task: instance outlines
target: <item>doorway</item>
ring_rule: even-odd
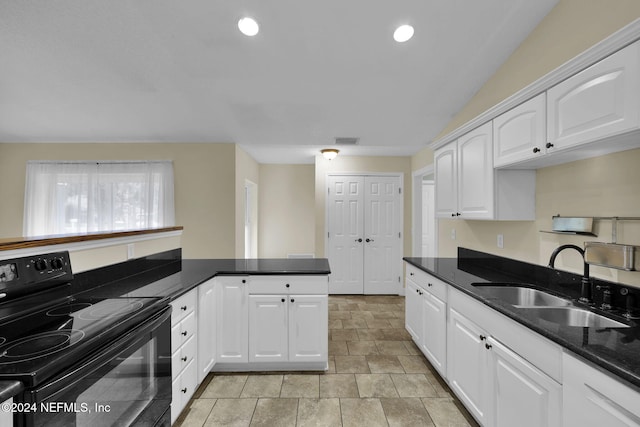
[[[435,178],[433,165],[430,165],[413,173],[412,222],[413,237],[412,256],[417,257],[422,257],[433,258],[437,256],[437,224],[435,214]]]
[[[245,258],[258,258],[258,207],[257,184],[245,179],[245,212],[244,233],[245,237],[244,242],[244,254]]]
[[[403,213],[402,174],[329,174],[327,178],[327,212],[326,219],[327,241],[327,254],[331,267],[329,290],[330,294],[399,294],[401,290]]]

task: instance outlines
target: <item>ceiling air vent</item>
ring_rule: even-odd
[[[355,137],[336,137],[335,140],[335,144],[337,145],[346,146],[350,146],[357,145],[359,140],[359,138]]]

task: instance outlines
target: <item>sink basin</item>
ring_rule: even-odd
[[[529,307],[525,310],[534,316],[547,321],[567,326],[582,327],[605,328],[627,328],[630,326],[623,323],[584,309],[576,307]]]
[[[559,297],[537,289],[518,286],[511,286],[505,285],[501,286],[489,285],[475,285],[491,297],[499,299],[509,304],[519,307],[559,306],[569,306],[572,304],[570,300]]]

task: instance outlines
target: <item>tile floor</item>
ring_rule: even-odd
[[[175,425],[180,427],[211,426],[345,426],[424,426],[447,427],[478,426],[453,395],[412,341],[404,328],[404,297],[392,296],[349,296],[329,296],[329,371],[322,373],[314,373],[209,374]]]

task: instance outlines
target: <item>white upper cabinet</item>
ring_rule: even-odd
[[[553,145],[554,149],[559,150],[607,138],[638,129],[640,122],[640,42],[636,42],[564,81],[548,90],[547,99],[548,142]]]
[[[517,163],[545,155],[547,149],[552,150],[551,146],[547,147],[546,132],[546,98],[544,92],[505,113],[493,120],[494,144],[494,167],[500,167]]]
[[[434,158],[436,181],[435,195],[436,203],[436,208],[435,212],[438,217],[455,217],[457,213],[457,189],[458,185],[457,180],[457,142],[452,142],[436,150],[434,154]]]
[[[535,171],[527,170],[496,170],[493,166],[493,136],[492,123],[488,122],[458,139],[436,150],[434,154],[436,194],[436,216],[442,218],[480,219],[493,220],[533,220],[535,216]]]
[[[494,219],[494,180],[492,127],[490,122],[461,137],[457,143],[458,155],[458,212],[464,219]]]

